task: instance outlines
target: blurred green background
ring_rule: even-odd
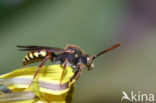
[[[1,0],[0,3],[0,62],[1,74],[9,72],[17,68],[22,68],[22,59],[26,53],[17,51],[16,45],[38,45],[59,47],[64,48],[68,44],[74,44],[78,45],[88,53],[93,55],[104,49],[111,47],[114,43],[123,42],[122,46],[98,58],[95,62],[95,69],[88,72],[85,68],[80,79],[77,83],[73,99],[73,103],[121,103],[122,91],[126,91],[128,93],[133,90],[137,93],[139,91],[142,93],[151,93],[156,94],[156,84],[155,80],[156,76],[156,65],[155,61],[156,57],[156,50],[155,46],[156,42],[155,36],[156,30],[155,28],[156,24],[156,18],[155,7],[156,3],[155,1],[141,0],[74,0]],[[30,66],[36,65],[34,64]]]

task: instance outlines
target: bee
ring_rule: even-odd
[[[118,47],[122,44],[120,43],[117,44],[105,50],[100,52],[97,54],[93,56],[90,55],[86,53],[79,47],[75,45],[68,45],[63,49],[54,47],[40,46],[16,46],[18,47],[20,51],[29,51],[27,55],[24,57],[23,62],[23,66],[34,63],[42,61],[41,62],[41,64],[39,65],[37,70],[33,77],[33,79],[35,79],[38,73],[43,66],[46,62],[49,59],[51,62],[62,65],[63,67],[63,71],[60,80],[60,84],[61,86],[61,82],[64,76],[64,75],[67,65],[71,66],[71,67],[76,69],[76,70],[73,77],[72,76],[71,82],[74,78],[75,80],[74,84],[77,80],[78,80],[82,73],[83,68],[85,67],[89,70],[93,69],[94,67],[93,61],[99,56]]]

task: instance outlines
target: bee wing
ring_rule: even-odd
[[[18,46],[20,45],[16,46],[16,47],[20,48],[19,51],[37,51],[46,50],[48,52],[60,52],[58,53],[63,52],[66,50],[59,48],[54,47],[42,46],[33,46],[35,45],[31,46]]]

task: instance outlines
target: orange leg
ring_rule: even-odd
[[[75,83],[78,79],[79,80],[80,77],[82,73],[82,69],[79,69],[77,79],[76,77]]]
[[[78,81],[82,73],[83,66],[80,66],[77,71],[76,71],[72,80],[76,77],[76,78],[77,79],[73,82],[72,87],[74,83],[75,85],[76,81]],[[76,76],[78,74],[77,78]]]
[[[79,70],[77,70],[74,74],[73,78],[72,77],[71,81],[72,83],[73,79],[76,79],[75,78],[77,75]]]
[[[48,56],[44,58],[42,62],[39,66],[34,76],[33,75],[33,79],[30,84],[29,87],[32,85],[33,81],[36,77],[40,70],[49,58],[49,56]]]
[[[62,83],[61,85],[63,79],[66,68],[68,63],[68,59],[66,58],[64,62],[63,70],[60,81],[60,87],[62,87]]]

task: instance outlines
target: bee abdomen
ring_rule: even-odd
[[[34,52],[30,52],[24,57],[23,62],[23,66],[27,66],[26,65],[38,62],[42,61],[48,54],[46,51],[36,51]]]

